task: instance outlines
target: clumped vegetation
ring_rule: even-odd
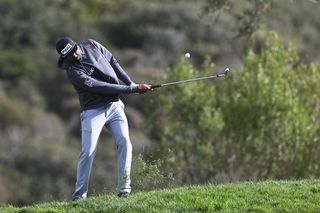
[[[227,79],[223,80],[200,82],[164,89],[155,96],[150,94],[147,98],[149,101],[148,114],[151,137],[155,140],[154,149],[160,159],[164,159],[164,168],[174,171],[179,183],[204,183],[208,181],[220,181],[275,178],[275,179],[319,177],[318,163],[320,159],[318,153],[319,124],[315,121],[319,120],[319,113],[316,106],[320,103],[315,96],[319,91],[317,83],[320,79],[318,71],[319,64],[308,65],[301,62],[295,50],[282,45],[275,34],[270,34],[267,38],[267,44],[260,54],[250,52],[244,62],[243,68],[231,74]],[[207,65],[199,72],[188,63],[183,61],[168,72],[168,80],[188,79],[201,75],[206,76],[211,68]]]
[[[210,82],[202,82],[159,90],[145,96],[136,95],[123,96],[130,125],[135,157],[132,180],[135,191],[214,181],[277,178],[306,178],[319,176],[317,149],[319,126],[318,94],[319,68],[318,10],[319,4],[314,4],[309,1],[226,1],[157,1],[141,0],[37,1],[1,0],[0,5],[0,111],[0,205],[12,204],[19,205],[48,201],[69,199],[73,190],[77,157],[80,149],[79,107],[77,97],[64,72],[56,68],[57,56],[54,45],[58,38],[68,35],[78,41],[85,38],[94,38],[109,48],[136,83],[143,82],[156,83],[200,76],[219,71],[221,67],[229,66],[234,72],[227,79]],[[91,180],[90,195],[114,192],[116,176],[115,146],[110,135],[103,131]],[[191,59],[187,61],[180,58],[186,52],[191,52]],[[271,29],[277,33],[278,39],[267,33]]]

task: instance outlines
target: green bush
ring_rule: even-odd
[[[205,81],[162,89],[157,95],[147,96],[149,102],[147,107],[149,119],[150,135],[157,142],[154,149],[157,157],[164,160],[164,168],[173,170],[176,178],[183,183],[195,183],[213,181],[270,178],[305,178],[319,175],[318,138],[319,102],[316,96],[319,92],[317,85],[320,79],[320,75],[315,71],[320,68],[318,64],[305,65],[301,62],[295,50],[283,46],[275,34],[270,34],[265,48],[260,54],[249,53],[241,70],[234,71],[225,81]],[[168,72],[167,81],[172,81],[191,78],[201,75],[207,75],[210,66],[206,65],[203,71],[197,71],[188,63],[183,61]]]
[[[318,158],[316,154],[318,139],[317,133],[319,126],[315,121],[319,118],[315,108],[318,102],[314,95],[318,93],[316,84],[320,79],[320,75],[315,71],[319,65],[306,65],[300,62],[298,55],[293,49],[283,47],[275,35],[270,35],[266,50],[258,55],[251,52],[246,59],[244,68],[235,74],[226,91],[227,96],[221,104],[226,125],[224,131],[229,140],[228,149],[229,156],[234,156],[233,160],[234,168],[241,168],[246,176],[269,178],[300,178],[320,174],[317,166]]]
[[[169,87],[161,90],[156,95],[148,96],[149,103],[147,107],[151,137],[157,142],[155,145],[155,156],[164,160],[164,166],[168,169],[172,170],[177,180],[183,183],[196,182],[202,182],[208,179],[210,175],[215,175],[216,169],[219,165],[219,160],[216,160],[216,152],[220,149],[216,146],[222,145],[216,142],[220,140],[220,136],[225,124],[216,97],[216,91],[214,87],[202,82],[197,82],[178,86]],[[211,69],[209,62],[202,73],[197,72],[188,62],[182,61],[168,73],[168,81],[173,81],[192,78],[200,75],[207,75]]]
[[[159,160],[149,161],[145,160],[141,154],[139,154],[133,161],[131,178],[132,180],[132,187],[136,190],[134,191],[144,190],[148,190],[156,188],[160,188],[173,186],[174,179],[171,173],[165,174],[167,173],[162,172],[160,168],[162,167],[163,161],[158,159]]]

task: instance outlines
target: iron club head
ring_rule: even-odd
[[[230,69],[227,67],[224,72],[224,75],[227,76]]]

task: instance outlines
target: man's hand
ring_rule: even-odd
[[[151,90],[152,90],[151,85],[147,84],[138,84],[138,92],[141,94],[145,93]]]

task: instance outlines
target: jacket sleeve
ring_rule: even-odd
[[[81,70],[77,68],[73,67],[70,67],[67,71],[68,78],[69,78],[71,82],[74,86],[90,92],[101,94],[111,94],[130,93],[134,93],[138,91],[138,87],[137,86],[133,84],[129,85],[125,85],[113,84],[102,81],[97,80],[86,74]]]
[[[91,39],[90,40],[101,52],[107,59],[114,70],[118,78],[127,85],[129,85],[133,82],[129,76],[120,65],[110,51],[108,50],[102,45],[96,41]]]

